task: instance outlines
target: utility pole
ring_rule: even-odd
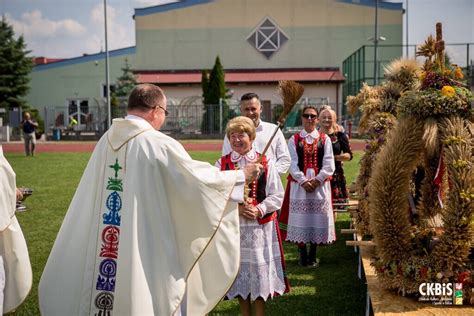
[[[408,53],[409,55],[409,37],[408,39],[409,32],[409,28],[408,11],[408,1],[410,0],[406,0],[406,7],[405,11],[406,19],[406,58],[409,58]]]
[[[104,15],[105,37],[105,49],[106,71],[106,94],[107,114],[107,118],[108,126],[106,127],[110,128],[111,126],[111,112],[110,97],[110,93],[109,62],[108,40],[107,21],[107,17],[106,0],[104,0]]]
[[[375,0],[375,20],[374,39],[374,86],[378,84],[378,65],[377,67],[378,60],[377,62],[378,44],[379,39],[378,32],[378,6],[379,0]]]

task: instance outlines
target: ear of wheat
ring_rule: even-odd
[[[288,115],[291,111],[304,92],[304,87],[300,84],[296,82],[288,80],[280,80],[279,83],[279,93],[282,98],[283,102],[283,110],[281,114],[278,119],[278,123],[271,137],[267,143],[262,153],[261,158],[266,153],[279,129],[279,128],[283,126],[286,119]]]
[[[283,102],[283,110],[278,120],[279,126],[283,126],[286,119],[288,115],[291,111],[299,99],[300,99],[304,92],[304,87],[300,84],[294,81],[286,80],[281,80],[279,83],[279,93],[282,98]]]

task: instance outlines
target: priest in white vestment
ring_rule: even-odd
[[[166,98],[159,87],[147,84],[137,86],[130,95],[126,119],[115,119],[110,129],[99,141],[88,164],[57,237],[40,281],[39,290],[40,309],[43,315],[203,315],[209,312],[222,298],[235,280],[239,266],[239,225],[237,203],[242,201],[245,181],[254,181],[262,166],[254,164],[245,169],[231,172],[223,172],[207,163],[194,161],[177,141],[158,131],[166,118]]]
[[[262,153],[264,149],[278,125],[262,121],[260,117],[262,110],[262,106],[259,97],[256,93],[247,93],[242,96],[240,105],[241,115],[248,117],[253,121],[256,128],[256,137],[253,143],[254,149],[259,152]],[[291,163],[291,159],[285,138],[281,130],[278,130],[266,154],[267,158],[273,162],[280,176],[285,174],[288,170]],[[232,149],[227,135],[225,135],[222,151],[222,156],[226,155],[232,152]]]
[[[0,314],[11,312],[19,306],[26,298],[31,289],[32,283],[32,271],[25,239],[15,214],[16,206],[16,202],[18,195],[16,187],[16,176],[13,170],[3,154],[2,146],[0,144]]]

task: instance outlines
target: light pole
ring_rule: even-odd
[[[378,70],[377,63],[378,43],[378,0],[376,0],[375,13],[375,21],[374,40],[374,86],[377,85],[378,81]]]
[[[109,67],[109,61],[108,42],[107,21],[107,17],[106,0],[104,0],[104,15],[105,37],[105,44],[106,76],[106,92],[107,114],[107,123],[108,123],[107,127],[110,128],[111,124],[111,111],[110,98]]]
[[[409,49],[408,45],[409,41],[408,36],[409,25],[408,14],[408,0],[406,0],[405,19],[406,17],[406,58],[409,58],[408,53],[409,55]]]
[[[372,41],[374,44],[374,85],[378,84],[378,44],[380,41],[385,41],[386,39],[385,37],[381,36],[378,35],[378,4],[379,0],[375,0],[376,5],[375,10],[375,22],[374,37],[372,37],[368,38],[368,41]]]

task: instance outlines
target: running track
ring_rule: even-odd
[[[36,153],[47,152],[92,152],[95,146],[96,142],[38,142],[36,148]],[[184,148],[188,151],[220,151],[222,148],[222,141],[217,141],[213,142],[207,142],[189,143],[187,142],[183,144]],[[11,143],[2,143],[4,153],[24,153],[24,146],[22,142],[13,142]],[[366,144],[360,142],[351,144],[352,150],[362,150]]]

